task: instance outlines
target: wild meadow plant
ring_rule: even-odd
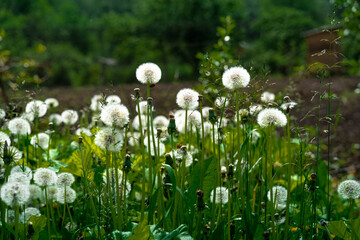
[[[281,99],[271,92],[258,92],[263,84],[242,67],[229,67],[223,73],[221,79],[224,87],[219,90],[214,102],[205,101],[206,97],[192,89],[186,88],[179,91],[174,101],[180,109],[171,111],[169,116],[155,115],[154,109],[158,103],[156,86],[161,78],[161,70],[155,63],[144,63],[136,71],[136,78],[146,87],[146,99],[142,98],[139,87],[134,90],[133,106],[123,105],[119,96],[94,95],[87,111],[64,110],[61,114],[55,113],[59,103],[54,97],[44,101],[32,100],[26,105],[25,112],[12,116],[6,111],[0,110],[3,124],[0,134],[1,200],[1,239],[188,239],[360,239],[359,212],[360,183],[354,179],[348,179],[340,183],[331,182],[330,163],[321,159],[320,125],[315,128],[317,135],[313,136],[293,118],[292,110],[300,106],[288,97]],[[128,107],[132,107],[138,115],[132,117]],[[313,137],[318,140],[314,145]]]

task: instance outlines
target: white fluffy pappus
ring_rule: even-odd
[[[148,62],[150,63],[144,63],[139,66],[136,70],[136,77],[138,81],[144,84],[155,84],[159,82],[161,78],[161,74],[162,75],[160,67],[158,65]]]
[[[75,131],[75,135],[81,136],[82,135],[92,136],[92,134],[90,130],[86,128],[80,128]]]
[[[297,104],[296,102],[291,101],[289,102],[284,103],[279,107],[285,111],[293,109]]]
[[[162,115],[158,115],[160,116],[156,116],[153,121],[154,129],[163,128],[167,128],[169,124],[169,120],[164,116]]]
[[[75,179],[73,175],[70,173],[64,172],[57,175],[57,182],[56,182],[58,186],[62,187],[66,186],[70,186],[74,183]]]
[[[250,75],[247,70],[242,67],[231,67],[224,72],[222,76],[222,82],[225,87],[231,90],[235,90],[241,88],[247,87],[250,81]]]
[[[123,139],[124,139],[123,135],[119,130],[108,128],[104,128],[102,129],[96,133],[95,140],[94,139],[95,145],[96,145],[102,149],[114,152],[116,152],[120,151],[123,144]]]
[[[215,101],[215,106],[218,108],[222,109],[224,107],[227,107],[229,103],[229,100],[225,97],[217,97]],[[225,106],[224,105],[225,102]]]
[[[356,199],[360,197],[360,184],[358,181],[354,180],[345,180],[339,184],[338,189],[337,189],[340,196],[344,199]]]
[[[36,170],[34,174],[34,181],[37,185],[45,187],[50,186],[55,184],[57,180],[57,176],[55,172],[52,170],[45,168],[40,168]]]
[[[66,186],[67,187],[59,187],[57,193],[57,201],[62,204],[68,203],[72,203],[74,202],[76,198],[76,194],[75,190],[70,187]]]
[[[39,146],[43,149],[47,149],[49,147],[49,143],[50,139],[49,135],[45,133],[40,133],[36,135],[35,135],[31,138],[30,143],[35,147]]]
[[[124,105],[114,104],[112,105],[108,105],[103,108],[101,112],[100,118],[104,124],[105,124],[109,126],[115,126],[122,127],[129,123],[129,113],[128,109]]]
[[[115,95],[111,95],[106,98],[106,102],[108,105],[115,104],[120,104],[121,102],[121,100],[119,96]]]
[[[281,186],[274,186],[272,189],[273,198],[273,202],[276,204],[282,204],[286,202],[287,198],[287,189]],[[270,202],[271,200],[271,192],[269,189],[267,196],[269,200]]]
[[[261,101],[265,103],[273,102],[275,99],[275,94],[266,91],[262,93],[261,96]]]
[[[97,111],[101,110],[102,106],[103,97],[100,95],[94,95],[91,100],[90,109],[93,111]]]
[[[255,115],[260,112],[263,108],[260,104],[252,104],[249,108],[250,115]]]
[[[25,173],[19,172],[15,172],[17,173],[13,173],[8,176],[8,182],[16,182],[21,184],[28,185],[30,184],[30,180]]]
[[[28,185],[20,183],[14,182],[10,182],[5,184],[4,184],[1,189],[1,198],[7,205],[11,207],[16,206],[21,206],[25,204],[28,200],[30,196],[29,188]]]
[[[3,146],[5,142],[6,142],[9,147],[11,145],[11,141],[9,137],[6,133],[2,132],[0,132],[0,146]]]
[[[48,108],[55,108],[59,106],[59,103],[57,99],[53,98],[48,98],[45,100],[45,104],[46,104]]]
[[[141,122],[142,128],[143,130],[147,128],[147,116],[145,115],[136,115],[133,120],[132,122],[132,126],[134,129],[139,131],[140,129],[140,120]]]
[[[6,116],[6,112],[2,109],[0,107],[0,120],[4,119]]]
[[[227,189],[224,187],[219,187],[215,188],[215,204],[226,204],[228,201],[228,189]],[[214,196],[214,190],[212,190],[210,196],[210,200],[213,204]]]
[[[202,110],[203,118],[207,119],[209,116],[209,110],[213,108],[209,107],[203,107]]]
[[[275,126],[284,127],[287,123],[287,118],[285,114],[281,111],[275,108],[266,108],[259,112],[257,119],[258,124],[262,127]]]
[[[0,160],[4,160],[4,157],[9,158],[13,161],[16,162],[18,162],[22,157],[23,153],[15,147],[13,146],[8,147],[6,155],[5,155],[3,146],[1,146],[0,149]]]
[[[49,121],[54,123],[57,127],[59,125],[63,122],[61,115],[59,114],[51,114],[49,117]]]
[[[10,174],[12,174],[20,172],[25,174],[28,178],[29,179],[31,180],[33,175],[32,176],[32,171],[29,167],[25,166],[24,167],[20,165],[16,165],[18,166],[15,166],[11,169]]]
[[[15,135],[26,135],[31,133],[31,127],[28,121],[24,119],[20,118],[15,118],[11,120],[10,120],[8,125],[8,129]]]
[[[147,115],[147,111],[148,105],[147,101],[140,101],[139,104],[139,108],[138,107],[137,105],[136,108],[136,112],[139,113],[139,109],[140,108],[140,114],[145,115]],[[154,108],[153,105],[151,110],[154,111]]]
[[[179,107],[184,108],[182,109],[195,110],[199,105],[198,99],[199,97],[199,93],[194,90],[188,88],[184,88],[178,92],[176,99],[176,103],[177,103]]]
[[[68,125],[72,125],[76,123],[79,117],[77,111],[73,110],[66,110],[64,111],[63,111],[61,115],[62,119],[63,122]]]
[[[42,117],[46,114],[47,110],[47,106],[43,101],[37,100],[32,100],[26,105],[25,112],[34,114],[34,116],[38,117]]]
[[[27,223],[31,216],[41,216],[40,210],[36,208],[32,207],[28,207],[26,208],[25,208],[24,212],[23,212],[19,215],[19,219],[21,223]]]

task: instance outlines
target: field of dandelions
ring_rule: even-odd
[[[32,100],[23,106],[23,113],[0,110],[2,128],[0,133],[1,239],[145,239],[163,240],[178,239],[185,240],[196,239],[360,239],[360,223],[359,212],[360,182],[343,175],[340,182],[332,182],[328,166],[329,160],[323,159],[318,125],[311,134],[304,128],[300,128],[292,116],[292,110],[299,106],[288,97],[279,100],[273,93],[253,91],[252,78],[246,69],[239,67],[230,67],[222,73],[223,94],[210,102],[208,97],[192,89],[186,88],[179,91],[176,98],[168,101],[176,101],[179,110],[169,109],[169,116],[155,116],[156,96],[153,92],[161,78],[161,70],[155,63],[144,63],[136,71],[136,78],[146,90],[146,96],[141,96],[139,88],[133,91],[133,106],[124,106],[119,96],[94,95],[91,100],[91,114],[80,115],[73,109],[57,112],[59,103],[56,99]],[[130,116],[129,108],[136,109],[137,116]],[[228,117],[227,111],[233,112],[232,118]]]

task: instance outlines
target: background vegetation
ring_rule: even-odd
[[[142,0],[122,1],[106,0],[102,1],[88,0],[64,0],[60,1],[48,0],[1,0],[0,5],[0,17],[1,27],[6,31],[6,36],[1,43],[3,49],[9,49],[12,55],[21,58],[31,57],[39,63],[37,73],[47,86],[60,85],[91,85],[127,83],[134,81],[133,72],[140,63],[150,61],[158,63],[163,70],[163,81],[195,80],[200,76],[197,70],[199,62],[195,55],[200,52],[206,53],[218,41],[219,33],[215,28],[221,25],[220,18],[229,15],[234,19],[234,29],[226,44],[231,45],[231,54],[244,65],[250,65],[257,69],[271,69],[272,74],[292,74],[294,67],[304,64],[305,47],[302,32],[328,23],[333,7],[328,0],[296,0],[292,1],[278,0],[243,0],[239,1],[227,0]]]

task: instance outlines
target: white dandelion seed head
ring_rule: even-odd
[[[21,114],[20,117],[21,118],[26,120],[31,123],[34,121],[35,117],[34,113],[30,112],[25,112]]]
[[[15,166],[11,169],[10,174],[18,173],[21,172],[19,173],[24,173],[27,177],[27,178],[31,180],[33,175],[32,176],[32,171],[29,167],[25,166],[23,167],[20,165],[16,165],[18,166]]]
[[[134,147],[138,145],[140,142],[139,143],[141,135],[139,132],[132,132],[134,133],[129,133],[128,140],[128,141],[130,145],[130,146]]]
[[[205,121],[207,122],[204,122],[204,136],[208,136],[212,131],[212,125],[209,121]],[[202,126],[200,129],[200,133],[202,133]]]
[[[138,81],[144,84],[155,84],[160,81],[162,73],[161,74],[161,70],[158,65],[157,65],[153,63],[142,63],[136,70],[136,77]]]
[[[199,93],[194,90],[188,88],[184,88],[178,92],[176,99],[176,103],[177,103],[179,107],[184,108],[182,109],[194,110],[199,106],[198,97],[199,97]]]
[[[96,133],[95,140],[94,139],[95,145],[96,145],[102,149],[114,152],[118,152],[120,151],[123,144],[123,139],[124,139],[123,135],[119,130],[108,128],[104,128],[102,129]]]
[[[43,101],[37,100],[32,100],[26,105],[25,112],[29,113],[33,113],[35,117],[42,117],[46,114],[47,110],[47,106]]]
[[[160,154],[160,156],[164,155],[165,153],[165,145],[161,142],[158,143],[158,139],[155,135],[155,140],[156,154]],[[152,140],[150,142],[150,152],[151,156],[155,156],[154,145]],[[144,144],[146,148],[147,152],[148,150],[148,137],[145,137],[144,140]],[[150,138],[152,139],[152,137]]]
[[[275,94],[266,91],[262,93],[261,96],[261,101],[265,103],[273,102],[275,99]]]
[[[8,125],[8,129],[15,135],[26,135],[31,133],[31,128],[29,123],[27,120],[20,118],[15,118],[11,120],[10,120]]]
[[[57,180],[56,184],[60,187],[70,186],[74,183],[75,179],[73,175],[71,173],[63,172],[65,173],[61,173],[57,175]]]
[[[154,118],[153,123],[155,129],[160,128],[167,128],[169,124],[169,120],[164,116],[160,115]]]
[[[209,107],[203,107],[202,110],[203,118],[207,119],[209,116],[209,110],[213,108]]]
[[[6,112],[2,109],[0,107],[0,120],[3,120],[6,116]]]
[[[115,104],[120,104],[121,102],[121,100],[119,96],[115,95],[111,95],[106,98],[106,102],[108,105]]]
[[[10,155],[6,157],[8,157],[10,156],[12,160],[12,161],[17,162],[22,158],[23,153],[16,148],[17,147],[11,146],[7,148],[8,150],[7,154]],[[4,160],[4,148],[2,145],[0,148],[0,159],[3,160]]]
[[[282,204],[286,202],[287,198],[287,189],[281,186],[275,186],[272,188],[273,194],[273,200],[275,204]],[[269,200],[270,202],[271,200],[271,192],[269,189],[267,196]]]
[[[284,127],[287,123],[287,118],[285,114],[281,111],[275,108],[266,108],[259,112],[257,119],[258,124],[262,127],[264,128],[272,125],[275,126]]]
[[[360,184],[358,181],[354,180],[346,180],[342,182],[341,182],[338,187],[338,192],[340,196],[344,199],[356,199],[360,197]]]
[[[293,101],[285,103],[284,103],[279,107],[285,111],[289,109],[290,110],[294,108],[297,104],[296,102],[291,102]]]
[[[82,135],[92,136],[92,134],[90,130],[86,128],[80,128],[75,131],[75,135],[81,136]]]
[[[274,222],[275,224],[276,225],[280,225],[285,223],[286,218],[284,217],[279,217],[277,220],[276,218]]]
[[[190,152],[186,152],[185,156],[184,157],[185,165],[186,167],[190,167],[192,165],[193,161],[193,157],[191,153]]]
[[[54,123],[56,126],[60,125],[63,121],[63,120],[60,114],[51,114],[49,117],[49,121]]]
[[[36,170],[34,174],[34,181],[37,185],[45,187],[50,186],[55,184],[57,180],[57,176],[55,172],[52,170],[45,168],[40,168]]]
[[[30,193],[29,202],[36,200],[40,200],[41,201],[43,200],[43,196],[42,191],[40,187],[34,184],[30,184],[32,185],[29,185],[29,191]]]
[[[215,106],[218,108],[222,109],[224,107],[224,103],[225,103],[225,107],[227,107],[229,103],[229,100],[225,97],[217,97],[215,101]]]
[[[133,120],[132,122],[132,126],[134,129],[139,131],[140,130],[140,126],[139,117],[140,119],[143,131],[145,128],[146,130],[147,122],[147,116],[145,115],[136,115]]]
[[[64,111],[63,111],[61,115],[62,119],[63,122],[68,125],[72,125],[76,123],[79,117],[77,111],[73,110],[66,110]]]
[[[57,193],[57,202],[61,203],[62,204],[69,203],[73,203],[76,199],[76,194],[75,190],[68,186],[64,187],[59,187]]]
[[[24,212],[23,212],[19,215],[19,219],[21,223],[27,223],[31,216],[41,216],[41,214],[39,210],[39,209],[32,207],[29,207],[25,208]]]
[[[9,147],[11,145],[11,141],[9,137],[6,133],[2,132],[0,132],[0,146],[3,146],[5,143],[6,142]]]
[[[59,103],[57,99],[53,98],[48,98],[45,100],[45,104],[46,104],[48,108],[55,108],[59,106]]]
[[[35,147],[39,146],[43,149],[47,149],[49,147],[49,143],[50,139],[49,135],[45,133],[40,133],[36,135],[35,135],[31,138],[30,143]]]
[[[137,105],[136,108],[136,112],[139,113],[139,110],[140,108],[140,114],[145,115],[147,115],[148,102],[146,101],[140,101],[139,103],[139,109],[138,107]],[[154,111],[154,107],[152,105],[152,111]]]
[[[235,90],[241,88],[247,87],[250,81],[250,75],[247,70],[242,67],[231,67],[224,72],[222,76],[222,82],[225,87],[231,90]]]
[[[10,182],[5,184],[4,184],[1,189],[1,198],[7,205],[11,207],[24,205],[28,200],[30,196],[29,188],[27,184],[24,184],[16,182]]]
[[[201,123],[201,115],[199,111],[195,110],[196,111],[192,111],[188,113],[188,119],[187,117],[188,123],[188,125],[191,126],[200,127]]]
[[[103,99],[102,95],[94,95],[91,100],[90,109],[95,112],[101,110],[102,107],[102,103]]]
[[[120,182],[121,184],[123,173],[120,169],[111,168],[110,167],[108,171],[109,173],[109,183],[110,185],[115,184],[116,184],[116,172],[117,172],[119,184]],[[103,180],[104,184],[107,184],[107,172],[106,170],[103,174]]]
[[[219,187],[215,188],[215,190],[215,204],[226,204],[228,201],[228,189],[227,189],[224,187]],[[214,191],[214,190],[212,190],[210,195],[210,199],[211,203],[213,203]]]
[[[142,193],[140,192],[135,192],[135,198],[137,201],[141,201],[142,199]]]
[[[252,104],[249,108],[250,115],[255,115],[261,111],[262,110],[262,106],[259,104]]]
[[[8,176],[8,180],[9,184],[11,182],[18,183],[26,185],[29,185],[31,179],[29,179],[25,173],[21,172],[16,172],[11,174]]]
[[[58,187],[54,186],[49,186],[47,189],[47,197],[49,201],[56,201],[57,199]]]
[[[129,121],[129,112],[127,108],[123,105],[114,104],[112,105],[108,105],[106,106],[102,109],[100,117],[103,123],[109,126],[115,126],[122,127],[126,125]]]

